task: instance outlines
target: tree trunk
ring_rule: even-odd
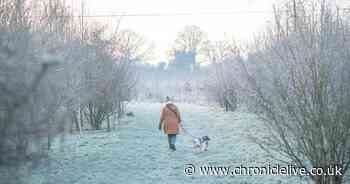
[[[48,124],[47,139],[47,149],[50,150],[51,148],[51,123],[49,119]]]
[[[72,113],[72,119],[75,126],[76,131],[80,131],[80,127],[78,118],[77,117],[77,113],[78,112],[74,111]]]
[[[107,116],[107,130],[110,131],[111,131],[110,120],[110,116]]]
[[[80,128],[79,126],[80,134],[82,131],[84,118],[83,120],[84,117],[83,110],[84,109],[82,105],[81,105],[79,110],[80,112],[79,111],[80,117],[80,125],[79,123]]]

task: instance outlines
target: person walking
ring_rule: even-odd
[[[167,96],[165,105],[162,106],[160,116],[159,126],[159,130],[161,130],[163,126],[164,133],[168,135],[168,140],[169,148],[174,151],[176,150],[175,144],[176,142],[176,137],[179,133],[179,127],[181,122],[181,118],[179,110],[177,106],[172,102],[171,103],[170,97]]]

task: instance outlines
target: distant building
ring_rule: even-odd
[[[180,72],[193,72],[196,66],[196,58],[195,60],[196,53],[181,51],[175,51],[173,61],[170,62],[169,69]]]

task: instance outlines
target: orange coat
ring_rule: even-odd
[[[178,134],[179,132],[179,123],[181,122],[181,118],[180,113],[176,105],[170,102],[166,104],[162,107],[160,117],[160,121],[163,126],[164,133],[167,134]],[[172,110],[168,109],[171,108]]]

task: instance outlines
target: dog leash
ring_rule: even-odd
[[[180,128],[181,127],[184,133],[188,135],[194,139],[198,139],[198,137],[194,136],[187,131],[183,126],[181,122],[180,124]],[[175,114],[175,116],[179,119],[180,123],[181,121],[180,117],[179,117],[177,112],[173,109],[168,106],[170,104],[166,104],[166,107]]]
[[[188,135],[194,139],[198,139],[199,138],[191,134],[183,127],[182,123],[180,123],[180,127],[181,127],[184,133]]]

